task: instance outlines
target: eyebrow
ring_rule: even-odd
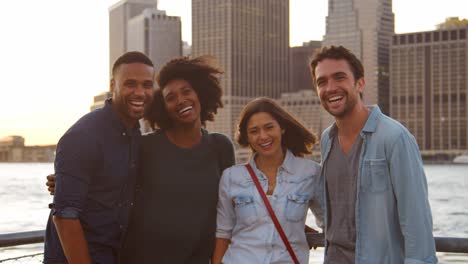
[[[347,76],[347,73],[342,71],[338,71],[340,72],[335,72],[331,74],[332,79],[334,77],[344,76]],[[321,76],[317,78],[316,81],[317,82],[321,81],[319,80],[328,79],[324,76]]]
[[[271,121],[266,123],[262,125],[260,125],[264,127],[265,126],[272,125],[273,123],[273,121]],[[255,126],[251,127],[248,127],[247,130],[250,130],[258,128],[260,126]]]

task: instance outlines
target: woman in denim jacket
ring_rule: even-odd
[[[270,203],[299,262],[308,263],[309,249],[304,231],[307,209],[311,208],[317,220],[318,225],[322,227],[322,203],[317,179],[320,172],[319,164],[302,156],[311,153],[311,148],[316,142],[316,137],[276,103],[272,99],[260,98],[252,101],[246,105],[241,114],[237,138],[237,142],[244,147],[250,146],[253,154],[248,162],[255,173]],[[292,259],[285,246],[245,165],[236,165],[225,170],[220,182],[217,218],[216,243],[211,263],[291,263]]]

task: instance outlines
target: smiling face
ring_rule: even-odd
[[[201,107],[199,99],[197,94],[190,84],[186,81],[182,79],[176,79],[167,83],[167,85],[162,88],[162,94],[164,101],[166,110],[170,118],[175,126],[181,125],[183,126],[196,124],[197,125],[201,125],[201,121],[200,117]]]
[[[154,87],[153,76],[153,67],[142,63],[132,63],[128,64],[123,64],[117,69],[111,82],[111,91],[113,95],[112,103],[113,107],[117,112],[119,116],[127,127],[133,127],[143,115],[145,109],[151,102],[153,98]]]
[[[363,104],[359,94],[362,93],[365,82],[363,77],[356,81],[349,65],[347,61],[343,59],[338,60],[334,59],[324,59],[318,63],[315,69],[316,82],[317,92],[322,105],[326,111],[337,118],[343,118],[353,111],[358,104]]]
[[[272,115],[266,112],[258,112],[251,116],[247,123],[247,140],[252,149],[260,156],[269,157],[277,157],[277,155],[282,155],[283,151],[282,146],[282,135],[284,134],[284,130],[280,126],[276,119],[274,119]]]

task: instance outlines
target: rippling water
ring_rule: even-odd
[[[49,163],[0,163],[0,210],[1,214],[0,221],[0,234],[45,229],[45,225],[49,212],[48,205],[52,198],[46,191],[45,185],[45,176],[53,171],[53,164]],[[434,226],[434,236],[468,237],[468,165],[425,165],[429,188],[429,196],[432,209]],[[0,260],[15,256],[29,254],[42,251],[42,244],[0,249]],[[468,263],[468,254],[458,254],[438,253],[439,263]],[[311,263],[318,263],[322,261],[323,250],[311,251]],[[311,216],[308,220],[308,224],[313,225],[313,220]]]

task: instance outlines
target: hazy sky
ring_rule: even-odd
[[[108,8],[118,0],[17,0],[0,2],[0,138],[9,135],[20,135],[24,137],[27,145],[42,144],[55,144],[60,137],[79,117],[88,112],[94,95],[107,90],[109,85],[108,66]],[[395,28],[397,33],[433,30],[436,24],[444,21],[446,17],[453,16],[468,18],[468,0],[393,0],[393,9],[396,21]],[[290,0],[290,44],[294,46],[309,40],[320,40],[325,32],[325,17],[327,13],[327,0]],[[182,39],[191,43],[191,0],[159,0],[159,8],[171,15],[182,16]]]

